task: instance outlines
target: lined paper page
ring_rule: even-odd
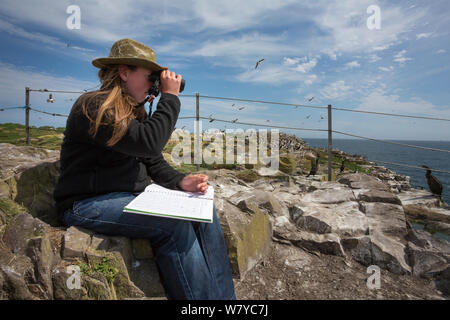
[[[208,222],[212,222],[213,214],[213,208],[214,190],[212,186],[209,186],[206,194],[200,193],[185,192],[181,191],[168,189],[158,185],[154,184],[148,186],[145,190],[125,207],[123,211],[140,214],[147,214],[171,218]]]

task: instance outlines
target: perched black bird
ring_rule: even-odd
[[[431,173],[431,169],[427,166],[423,165],[420,167],[427,169],[426,174],[427,183],[432,194],[438,196],[441,201],[442,199],[442,194],[443,186],[441,182],[434,176]]]
[[[310,171],[308,175],[306,176],[309,177],[311,175],[315,175],[317,173],[319,162],[319,157],[317,157],[315,163],[316,164],[312,166]]]
[[[340,170],[340,172],[341,174],[344,170],[345,166],[344,162],[346,161],[344,160],[343,159],[341,165]]]

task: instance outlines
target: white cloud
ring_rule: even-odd
[[[424,100],[418,97],[413,97],[408,101],[401,101],[398,95],[389,94],[383,89],[377,89],[372,92],[363,98],[359,108],[356,110],[369,110],[379,112],[407,114],[423,114],[429,116],[435,115],[439,117],[450,117],[450,108],[447,106],[437,106],[430,102]]]
[[[76,79],[69,76],[59,77],[46,73],[37,71],[33,68],[29,67],[18,67],[0,62],[0,72],[2,76],[0,79],[0,102],[2,106],[23,106],[25,99],[25,87],[29,87],[36,90],[40,89],[74,91],[78,91],[83,92],[84,89],[96,90],[98,82],[89,81]],[[35,109],[52,113],[68,115],[72,106],[76,99],[81,93],[52,93],[55,103],[46,103],[50,93],[33,92],[30,93],[30,106]],[[30,114],[30,124],[35,126],[46,125],[51,125],[57,127],[65,126],[67,117],[52,116],[32,111]],[[22,109],[13,109],[2,112],[2,122],[6,122],[24,123],[24,113]]]
[[[435,52],[438,54],[441,54],[446,53],[446,50],[442,49],[439,50]]]
[[[371,54],[369,57],[369,62],[372,63],[373,63],[380,60],[382,59],[377,55],[375,54]]]
[[[339,80],[319,90],[320,93],[323,98],[328,99],[334,100],[335,99],[340,99],[348,95],[351,92],[349,92],[352,87],[346,85],[344,80]]]
[[[399,63],[402,64],[413,59],[405,57],[406,52],[408,51],[404,50],[403,50],[394,55],[394,61]]]
[[[283,60],[283,64],[289,66],[294,65],[300,62],[305,62],[307,61],[307,57],[299,58],[294,58],[284,57]]]
[[[297,65],[294,69],[295,70],[302,73],[306,73],[313,69],[317,64],[317,59],[313,58],[308,62],[301,64]]]
[[[3,103],[10,104],[17,104],[17,101],[24,101],[25,91],[25,87],[29,87],[33,89],[43,89],[69,91],[81,91],[92,88],[98,85],[98,82],[79,80],[69,76],[59,77],[46,73],[37,71],[29,67],[18,67],[8,64],[0,63],[0,72],[2,76],[0,79],[0,96]],[[57,109],[62,106],[67,106],[66,98],[67,99],[79,96],[81,94],[70,94],[54,93],[55,103],[47,106]],[[47,94],[33,93],[30,103],[35,106],[46,101],[42,98]]]
[[[394,69],[393,66],[388,66],[390,67],[379,67],[380,70],[385,72],[389,72],[393,70]]]
[[[355,60],[355,61],[350,62],[345,64],[345,67],[348,68],[356,68],[360,67],[360,63],[359,65],[358,61]]]
[[[428,38],[433,34],[431,33],[421,33],[416,35],[416,40],[418,40],[424,38]]]

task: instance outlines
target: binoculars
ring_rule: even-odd
[[[148,80],[152,82],[154,84],[150,88],[148,92],[149,97],[151,95],[155,96],[156,98],[159,94],[160,90],[160,83],[161,83],[160,79],[160,75],[161,71],[159,72],[153,72],[149,75]],[[185,81],[186,80],[182,79],[180,84],[180,88],[179,92],[181,93],[184,89],[185,85]]]

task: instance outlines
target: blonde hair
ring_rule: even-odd
[[[97,91],[89,92],[83,95],[82,106],[82,111],[90,122],[89,134],[94,138],[98,132],[99,127],[103,125],[108,126],[112,126],[113,132],[111,137],[106,144],[109,147],[115,145],[125,134],[132,119],[137,119],[142,122],[146,116],[144,104],[136,109],[137,101],[127,93],[119,74],[118,65],[109,65],[99,70],[98,74],[101,84],[101,88]],[[95,101],[100,96],[106,96],[102,104],[98,107]],[[127,66],[132,72],[136,70],[136,66]]]

